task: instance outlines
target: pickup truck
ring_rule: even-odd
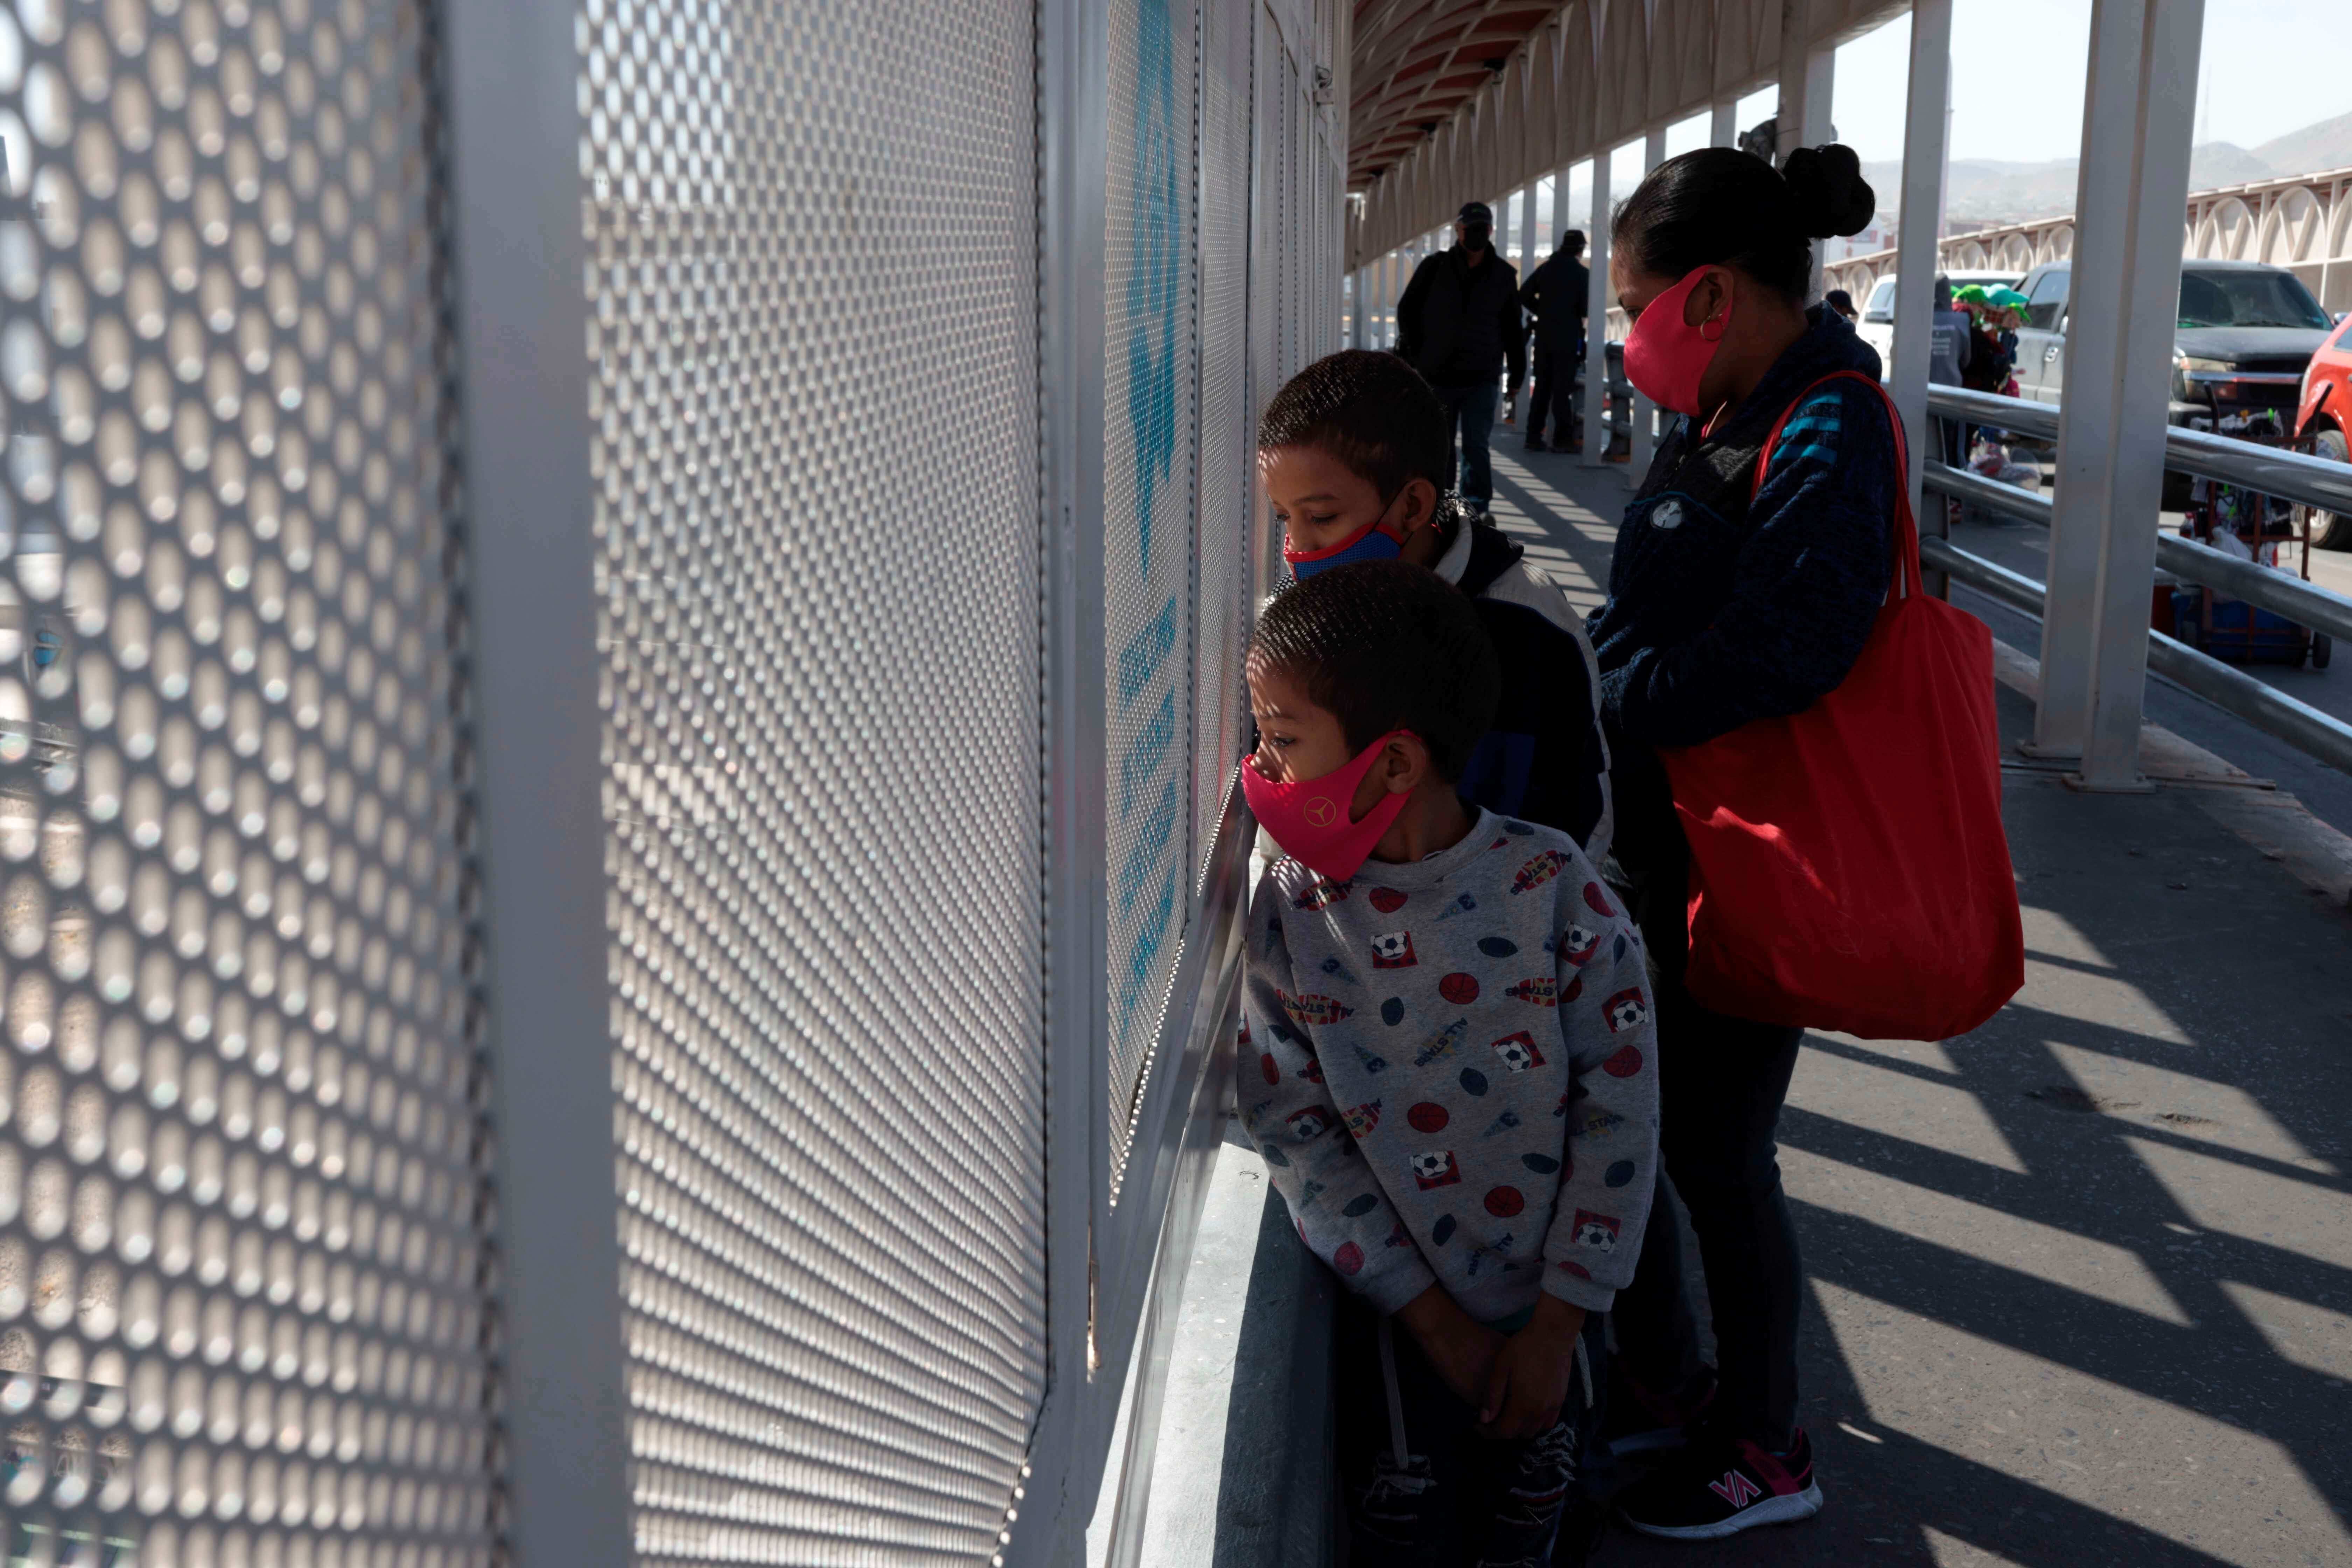
[[[2283,268],[2259,262],[2195,259],[2182,262],[2168,422],[2227,434],[2247,416],[2274,411],[2281,432],[2293,434],[2304,372],[2335,324],[2296,275]],[[2037,268],[2019,286],[2027,298],[2026,321],[2020,330],[2015,371],[2021,397],[2053,404],[2063,402],[2071,262],[2055,262]],[[2167,473],[2164,505],[2172,510],[2186,503],[2187,476]]]

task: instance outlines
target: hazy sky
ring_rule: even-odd
[[[2035,0],[2024,8],[2005,0],[1956,0],[1954,9],[1952,156],[2033,163],[2078,153],[2091,0]],[[2248,148],[2304,125],[2352,110],[2352,29],[2341,0],[2208,0],[2200,67],[2199,141],[2224,141]],[[1842,139],[1867,160],[1900,157],[1909,45],[1908,15],[1839,50],[1832,118]]]

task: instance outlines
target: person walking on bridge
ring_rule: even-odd
[[[1498,378],[1507,366],[1510,385],[1517,387],[1525,374],[1525,334],[1518,300],[1517,270],[1493,249],[1494,214],[1485,203],[1472,201],[1462,208],[1454,226],[1457,244],[1420,262],[1397,304],[1398,353],[1417,369],[1438,395],[1460,443],[1456,488],[1466,508],[1482,516],[1490,510],[1492,494],[1490,437],[1499,398]]]
[[[1587,238],[1581,230],[1568,230],[1551,257],[1536,268],[1519,291],[1520,304],[1536,317],[1533,375],[1525,444],[1528,451],[1578,451],[1580,445],[1574,424],[1572,387],[1584,354],[1589,273],[1582,260]],[[1546,442],[1547,417],[1557,421],[1558,442]]]

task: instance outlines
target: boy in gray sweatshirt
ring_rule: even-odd
[[[1497,681],[1494,651],[1469,601],[1422,568],[1391,561],[1338,567],[1296,584],[1266,608],[1246,668],[1260,744],[1243,770],[1252,808],[1287,857],[1268,868],[1253,900],[1238,1090],[1243,1120],[1308,1247],[1333,1268],[1360,1304],[1339,1324],[1341,1459],[1359,1562],[1405,1561],[1444,1542],[1467,1542],[1477,1563],[1547,1563],[1574,1471],[1575,1427],[1592,1394],[1578,1343],[1587,1312],[1603,1312],[1632,1275],[1654,1178],[1658,1072],[1640,938],[1580,848],[1564,834],[1463,805],[1453,782],[1490,719]]]

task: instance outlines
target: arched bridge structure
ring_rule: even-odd
[[[2185,258],[2263,261],[2292,270],[2330,311],[2352,308],[2352,169],[2338,169],[2189,193],[2182,228],[2182,254]],[[2068,214],[1949,235],[1937,242],[1938,265],[1948,269],[2004,269],[2023,273],[2035,266],[2072,257],[2075,222]],[[1862,300],[1874,281],[1895,271],[1896,251],[1889,250],[1849,258],[1827,266],[1832,287],[1843,287]]]

